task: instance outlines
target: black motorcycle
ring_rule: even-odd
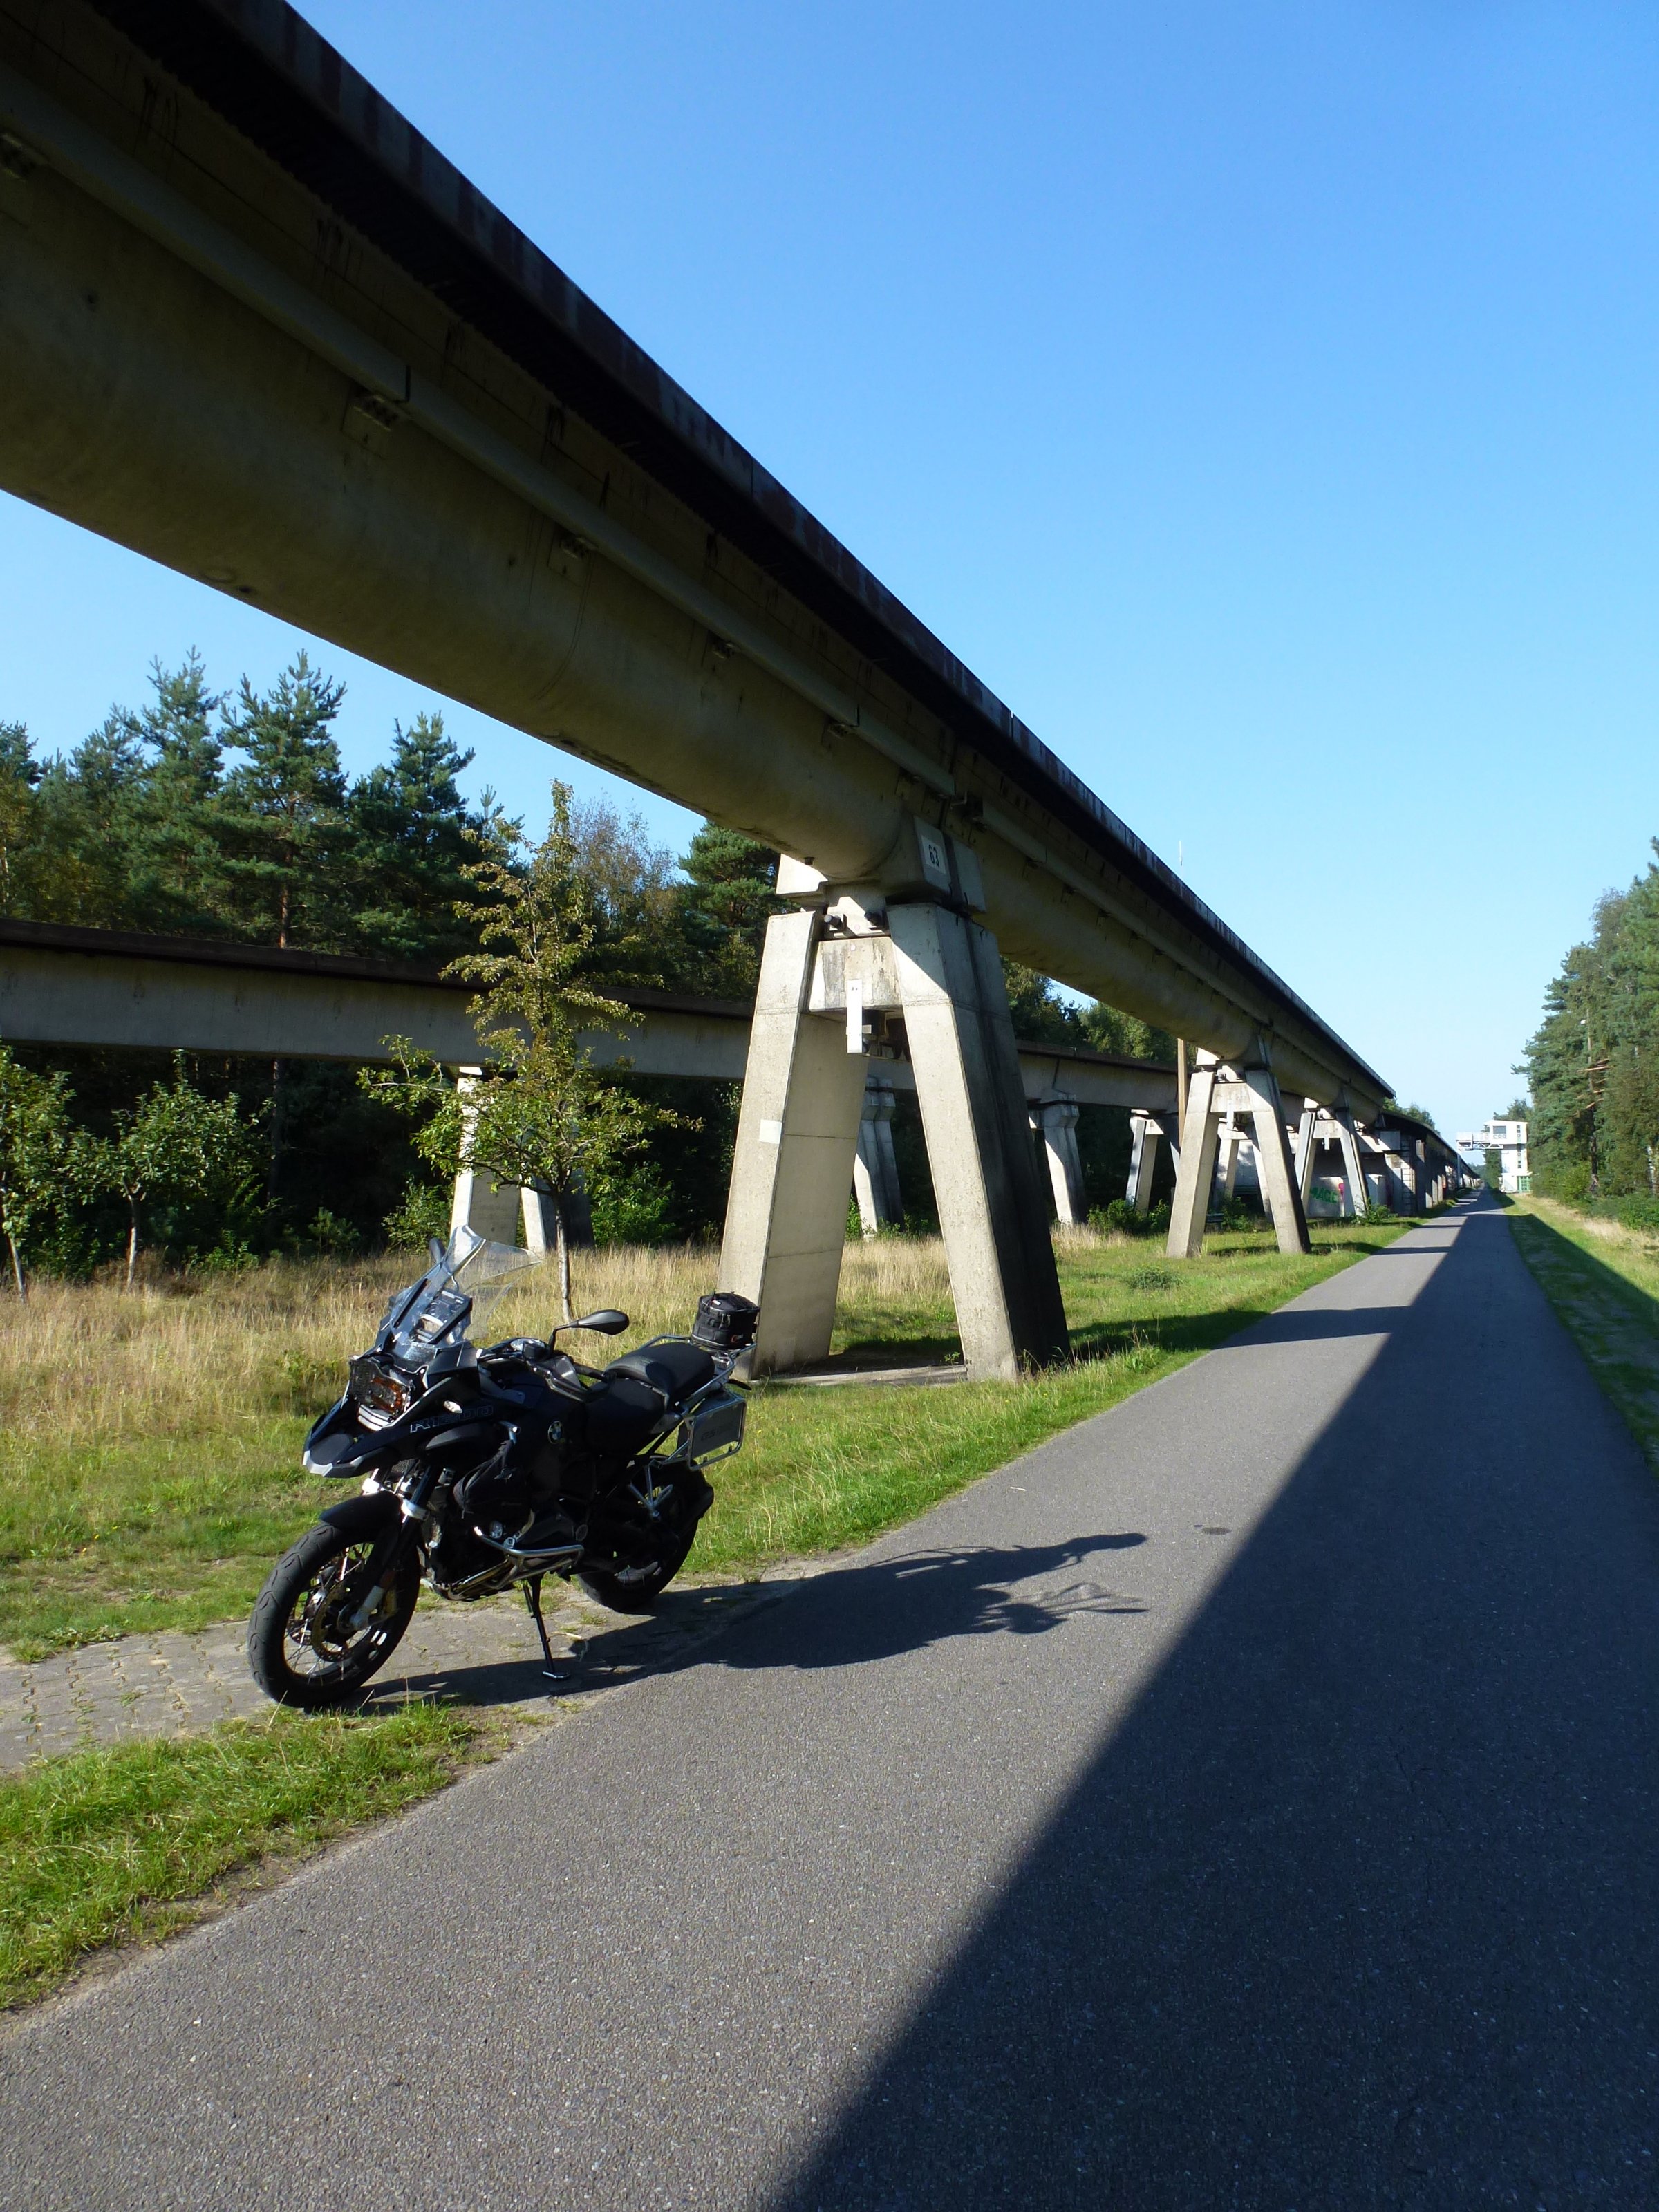
[[[754,1337],[757,1308],[732,1293],[702,1297],[690,1337],[659,1336],[601,1370],[584,1365],[547,1340],[517,1337],[480,1350],[471,1339],[486,1311],[528,1258],[460,1228],[421,1279],[393,1297],[372,1348],[350,1361],[347,1392],[310,1430],[302,1459],[311,1474],[361,1480],[361,1494],[329,1510],[276,1565],[255,1605],[247,1638],[253,1678],[273,1701],[316,1710],[349,1703],[395,1650],[414,1613],[422,1578],[447,1599],[475,1600],[522,1584],[550,1674],[558,1678],[543,1617],[540,1587],[548,1573],[574,1578],[601,1605],[624,1613],[646,1612],[684,1563],[713,1494],[702,1470],[741,1449],[746,1407],[732,1370]],[[613,1335],[628,1328],[625,1314],[605,1310],[564,1326]]]

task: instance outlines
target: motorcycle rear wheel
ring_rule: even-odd
[[[613,1571],[583,1566],[575,1577],[580,1587],[599,1604],[624,1615],[649,1613],[659,1595],[684,1565],[692,1547],[700,1520],[714,1501],[714,1491],[701,1476],[694,1476],[696,1489],[683,1486],[672,1521],[660,1530],[662,1547],[654,1556]]]
[[[626,1614],[649,1613],[661,1593],[685,1562],[695,1537],[695,1528],[681,1539],[677,1539],[654,1560],[612,1572],[584,1567],[575,1577],[580,1588],[596,1601],[613,1612]]]
[[[420,1587],[420,1558],[411,1554],[386,1596],[380,1614],[354,1632],[348,1620],[377,1578],[375,1554],[385,1544],[320,1522],[301,1537],[277,1563],[253,1607],[246,1640],[250,1668],[258,1686],[273,1702],[313,1711],[349,1705],[393,1652],[412,1618]]]

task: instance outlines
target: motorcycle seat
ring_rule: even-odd
[[[604,1385],[592,1390],[587,1400],[586,1436],[590,1443],[601,1458],[628,1458],[641,1448],[660,1429],[665,1416],[661,1395],[652,1387],[630,1376],[619,1376],[608,1370]]]
[[[707,1352],[690,1342],[671,1341],[644,1346],[609,1364],[605,1370],[607,1378],[620,1376],[643,1383],[671,1401],[682,1401],[710,1380],[715,1372],[714,1361]]]

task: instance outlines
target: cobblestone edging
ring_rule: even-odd
[[[580,1596],[556,1604],[550,1588],[547,1620],[563,1680],[547,1681],[532,1623],[517,1594],[468,1606],[443,1605],[423,1594],[410,1630],[369,1695],[375,1705],[417,1695],[500,1707],[537,1705],[549,1696],[577,1697],[674,1664],[732,1614],[769,1601],[793,1576],[787,1572],[766,1583],[671,1589],[650,1619],[635,1620],[609,1613]],[[242,1623],[232,1621],[195,1632],[139,1635],[78,1649],[25,1664],[0,1651],[0,1773],[86,1745],[201,1731],[236,1717],[261,1717],[272,1711],[248,1675]]]

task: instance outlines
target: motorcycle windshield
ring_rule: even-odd
[[[394,1298],[377,1346],[404,1366],[421,1367],[438,1346],[473,1338],[504,1293],[538,1262],[530,1252],[491,1242],[465,1224],[455,1230],[443,1252],[423,1277]]]

